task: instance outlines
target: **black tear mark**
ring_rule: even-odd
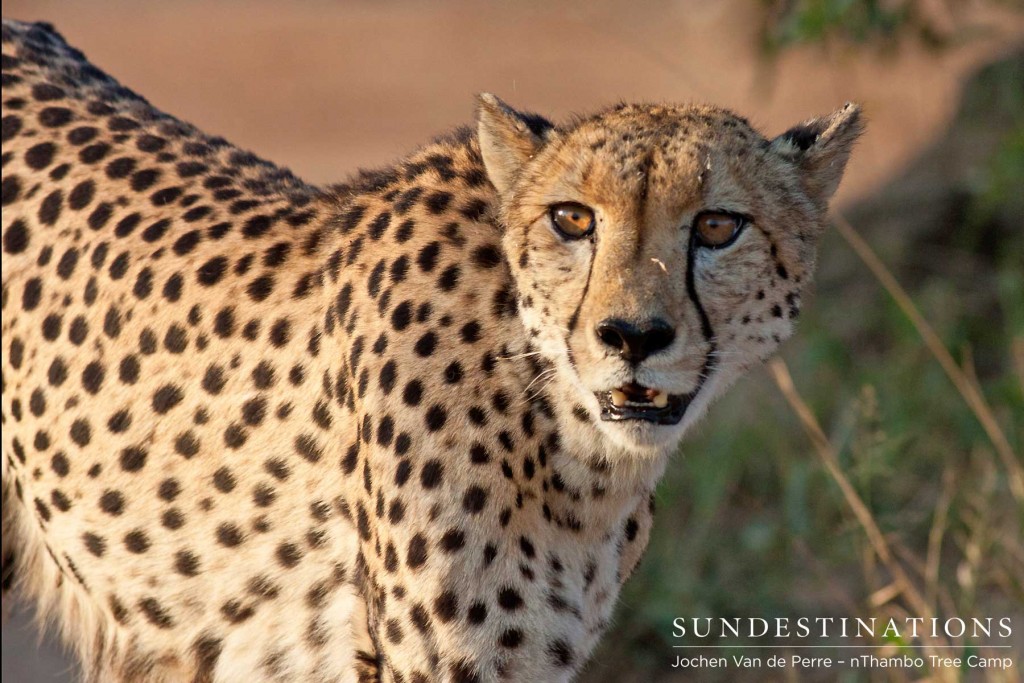
[[[695,283],[695,268],[696,254],[698,247],[696,240],[696,233],[691,230],[687,254],[686,288],[688,296],[695,307],[700,318],[702,334],[709,347],[701,372],[701,384],[705,381],[715,367],[717,360],[716,352],[717,346],[709,318],[698,296]]]
[[[596,227],[590,239],[591,247],[591,251],[586,281],[579,301],[568,322],[568,333],[565,338],[566,347],[569,348],[569,338],[576,328],[581,310],[588,293],[594,266],[596,259],[598,243],[597,232]]]

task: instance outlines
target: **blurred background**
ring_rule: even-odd
[[[784,680],[1020,680],[1024,648],[1024,489],[1020,485],[1024,436],[1024,5],[1018,0],[694,0],[555,2],[283,2],[266,0],[181,2],[4,0],[5,17],[49,21],[96,64],[158,107],[291,169],[315,184],[342,180],[357,168],[383,165],[447,128],[472,120],[474,93],[485,90],[555,119],[620,100],[708,101],[734,109],[770,136],[851,100],[863,103],[869,123],[836,201],[838,211],[881,261],[869,269],[848,231],[831,231],[824,242],[816,289],[796,336],[781,352],[784,365],[753,373],[722,402],[678,454],[657,494],[659,510],[648,554],[623,593],[613,627],[580,681]],[[907,669],[863,671],[675,670],[671,621],[677,616],[902,617],[1011,616],[1016,667],[1008,672]],[[39,641],[22,608],[3,626],[4,681],[72,681],[71,666],[51,640]],[[952,652],[993,654],[961,639],[945,638]],[[898,653],[910,643],[890,638],[875,653]]]

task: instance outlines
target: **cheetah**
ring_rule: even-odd
[[[651,531],[654,488],[683,435],[724,390],[792,334],[833,194],[862,125],[859,107],[850,105],[769,139],[731,112],[705,105],[623,104],[560,124],[513,109],[489,93],[479,96],[476,126],[451,131],[385,169],[359,173],[343,184],[320,188],[156,109],[95,67],[48,25],[4,21],[2,34],[3,588],[31,602],[78,656],[85,681],[565,681],[574,678],[608,625],[620,589],[639,561]]]

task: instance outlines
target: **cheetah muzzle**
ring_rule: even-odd
[[[705,105],[627,104],[558,124],[481,95],[475,122],[427,144],[385,169],[360,173],[341,186],[314,187],[281,168],[161,112],[96,68],[47,25],[3,22],[3,399],[3,587],[33,602],[42,621],[54,623],[82,662],[85,680],[228,683],[360,681],[568,681],[579,672],[610,622],[619,591],[642,557],[653,522],[653,491],[682,437],[724,390],[791,336],[826,224],[826,212],[861,124],[853,105],[769,139],[729,111]]]

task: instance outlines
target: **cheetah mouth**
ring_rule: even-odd
[[[595,392],[601,411],[601,420],[606,421],[623,421],[636,420],[650,422],[661,425],[675,425],[681,421],[689,405],[698,392],[699,388],[687,394],[672,394],[659,390],[646,387],[633,382],[624,386],[601,392]]]

